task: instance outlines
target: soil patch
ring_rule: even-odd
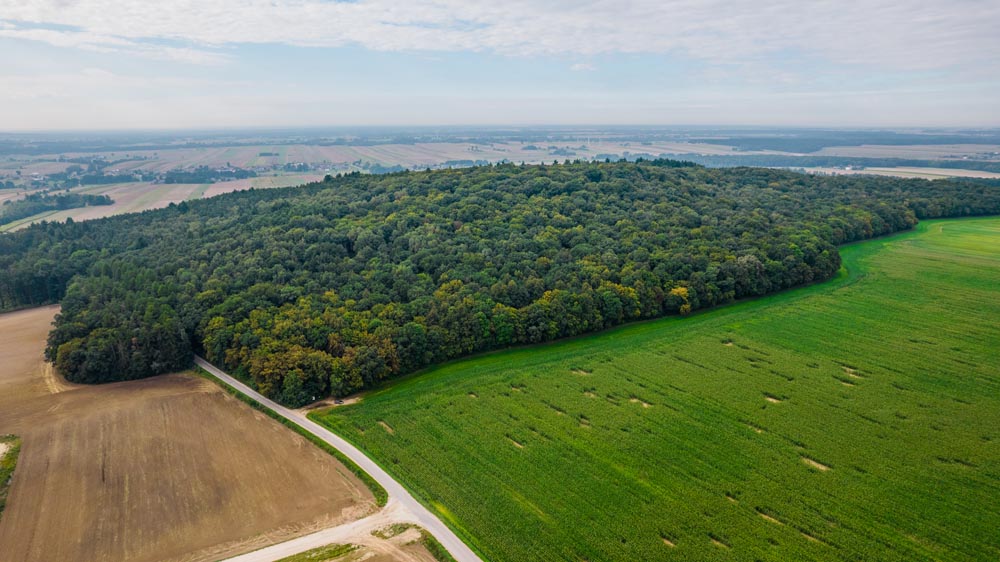
[[[635,397],[634,397],[629,400],[630,403],[637,403],[641,404],[644,408],[649,408],[652,406],[650,403],[646,402],[645,401]]]
[[[758,515],[763,519],[772,523],[774,523],[780,525],[784,525],[784,523],[777,519],[762,512],[758,512]]]
[[[831,467],[812,459],[808,457],[800,457],[804,463],[812,467],[824,472],[830,470]]]

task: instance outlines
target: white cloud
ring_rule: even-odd
[[[59,30],[16,26],[0,20],[0,37],[42,42],[59,47],[75,48],[87,51],[105,53],[125,53],[158,60],[171,60],[196,64],[220,64],[230,59],[227,55],[209,50],[183,47],[172,47],[140,42],[117,35],[97,33],[85,30],[81,31]]]
[[[581,72],[586,71],[595,71],[596,67],[593,64],[584,62],[583,62],[573,64],[570,68],[573,71]]]
[[[774,0],[766,4],[749,0],[592,0],[587,2],[514,0],[499,3],[492,0],[360,0],[352,3],[312,0],[233,0],[153,2],[134,0],[85,0],[68,3],[61,0],[0,0],[0,14],[10,21],[68,25],[99,38],[181,40],[208,47],[237,43],[272,43],[327,47],[359,45],[372,50],[485,51],[511,55],[596,55],[612,53],[650,53],[677,54],[713,62],[731,62],[800,51],[841,64],[866,64],[898,69],[935,69],[971,64],[996,65],[1000,42],[1000,2],[975,0],[854,0],[828,1]],[[85,42],[80,48],[109,48],[106,42]],[[69,41],[74,39],[49,37],[38,40]]]

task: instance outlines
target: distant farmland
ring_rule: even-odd
[[[114,199],[114,204],[106,206],[94,206],[77,208],[37,215],[0,227],[0,232],[14,230],[42,220],[62,222],[69,218],[76,220],[84,220],[165,207],[170,204],[253,188],[258,189],[296,186],[322,179],[322,176],[314,174],[284,174],[280,175],[268,175],[245,179],[207,184],[159,184],[148,182],[134,182],[87,186],[73,189],[76,193],[105,194]]]
[[[852,169],[819,167],[803,168],[806,172],[828,175],[875,175],[896,177],[930,179],[963,178],[975,178],[1000,179],[1000,173],[972,170],[923,167],[873,167],[858,169]]]
[[[1000,489],[1000,288],[1000,218],[924,222],[916,232],[842,248],[846,271],[833,281],[686,318],[649,322],[552,345],[493,354],[441,366],[367,395],[359,404],[333,409],[319,419],[360,445],[493,560],[723,560],[1000,560]]]

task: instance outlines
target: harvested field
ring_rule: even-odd
[[[215,560],[361,517],[375,510],[374,499],[366,487],[341,464],[283,426],[226,394],[217,386],[193,375],[179,374],[99,386],[72,385],[46,379],[41,354],[49,324],[57,309],[48,307],[0,315],[0,329],[4,334],[0,354],[5,360],[0,371],[0,434],[15,433],[22,437],[21,452],[4,515],[0,522],[0,548],[4,560],[33,561],[68,560],[144,561],[165,560]]]

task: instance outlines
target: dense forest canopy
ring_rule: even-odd
[[[63,301],[46,355],[71,381],[96,382],[142,377],[186,367],[195,351],[251,380],[264,394],[295,406],[331,393],[342,395],[435,362],[484,350],[575,335],[634,320],[688,312],[828,278],[841,266],[836,245],[913,227],[918,218],[1000,213],[1000,189],[996,183],[861,177],[820,177],[756,168],[708,169],[688,163],[659,160],[650,162],[576,163],[547,166],[503,165],[376,176],[353,174],[298,188],[241,192],[137,214],[69,224],[41,224],[0,238],[0,309]]]

